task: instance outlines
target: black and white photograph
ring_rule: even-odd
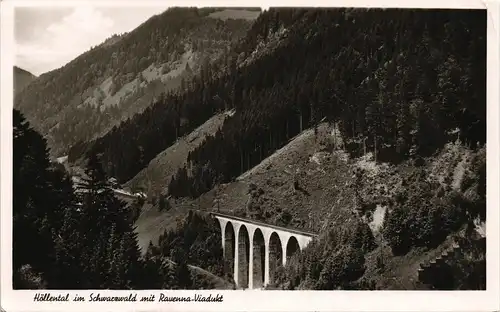
[[[14,7],[14,16],[12,141],[12,274],[10,281],[14,290],[236,290],[257,291],[352,290],[365,291],[392,290],[486,290],[487,148],[487,71],[498,69],[487,66],[487,9],[355,7],[308,7],[140,6],[70,5]]]

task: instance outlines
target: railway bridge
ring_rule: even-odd
[[[222,243],[226,272],[233,272],[233,277],[236,284],[239,288],[257,289],[262,288],[274,280],[276,269],[281,265],[285,265],[287,260],[296,252],[299,252],[306,247],[317,234],[309,233],[268,224],[252,220],[224,214],[212,212],[211,215],[215,217],[219,222],[221,228],[222,238]]]

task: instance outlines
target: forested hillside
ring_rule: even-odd
[[[219,133],[190,155],[189,175],[182,169],[171,188],[172,194],[180,196],[190,195],[197,196],[218,182],[228,181],[251,168],[298,133],[325,117],[330,122],[338,122],[347,150],[353,155],[360,155],[363,148],[375,151],[378,159],[396,162],[410,157],[430,155],[447,141],[450,135],[459,132],[462,139],[473,144],[485,141],[486,106],[478,103],[485,103],[485,12],[435,10],[431,11],[326,9],[272,9],[259,16],[243,41],[230,53],[231,70],[221,78],[209,71],[193,82],[188,92],[182,94],[168,93],[143,113],[127,121],[93,144],[90,150],[102,154],[107,172],[123,181],[130,179],[156,155],[171,144],[181,135],[185,134],[220,110],[237,109],[234,117],[227,120]]]
[[[251,23],[248,19],[223,19],[208,17],[218,9],[172,8],[161,14],[153,17],[131,32],[113,36],[100,45],[83,54],[63,67],[44,74],[15,98],[15,107],[23,112],[37,130],[46,135],[53,156],[60,156],[66,154],[70,146],[80,141],[84,142],[104,134],[123,119],[130,117],[146,108],[166,90],[182,90],[187,87],[191,78],[220,58],[231,44],[244,35]]]
[[[269,54],[261,57],[242,69],[236,79],[234,87],[236,115],[228,120],[219,132],[191,154],[189,166],[179,172],[169,190],[171,194],[179,196],[197,196],[208,190],[217,182],[227,182],[253,167],[295,135],[326,117],[329,122],[337,123],[347,151],[353,156],[360,156],[364,149],[374,152],[376,160],[398,162],[409,158],[429,156],[444,145],[452,134],[460,133],[461,139],[475,146],[477,142],[484,143],[486,127],[485,82],[485,21],[479,11],[475,20],[468,13],[440,11],[422,12],[390,10],[379,12],[372,10],[335,11],[321,10],[297,11],[277,10],[261,17],[271,19],[271,25],[279,25],[281,20],[298,19],[287,31],[286,42]]]
[[[130,179],[156,155],[217,112],[236,110],[217,133],[189,153],[187,163],[169,183],[166,192],[169,196],[195,198],[216,192],[211,188],[221,183],[228,183],[220,190],[228,199],[228,209],[234,213],[280,225],[320,230],[323,238],[307,252],[275,286],[289,288],[367,288],[414,289],[413,276],[421,260],[431,256],[433,248],[446,245],[458,231],[485,217],[486,65],[486,20],[484,11],[339,9],[272,9],[261,14],[245,37],[231,52],[231,65],[222,77],[213,73],[199,77],[185,94],[168,93],[144,114],[136,116],[86,148],[90,154],[101,154],[108,173],[124,181]],[[257,165],[307,128],[317,134],[320,120],[334,126],[329,129],[337,140],[325,139],[316,150],[311,149],[305,159],[322,151],[329,157],[316,159],[324,165],[313,170],[301,165],[302,159],[289,156],[289,168],[282,168],[273,163],[264,166],[265,178],[251,178],[262,184],[241,186],[233,180]],[[203,209],[212,209],[213,201],[200,199],[191,202]],[[458,151],[452,153],[446,143],[458,141]],[[277,179],[278,169],[290,172],[285,180]],[[368,164],[358,164],[356,158],[373,156]],[[336,269],[353,264],[353,272],[341,272]],[[475,258],[466,260],[475,265],[483,260]],[[306,271],[312,262],[317,266],[315,271]],[[320,229],[314,228],[317,218],[322,220]],[[323,253],[324,246],[338,246]],[[343,224],[350,229],[338,228],[334,224]],[[280,182],[294,180],[294,185]]]
[[[206,64],[180,89],[166,90],[148,107],[93,141],[75,144],[69,151],[70,162],[86,155],[89,170],[99,172],[97,181],[111,175],[121,182],[140,181],[143,169],[162,152],[172,155],[177,143],[182,142],[185,150],[175,163],[153,168],[168,168],[167,172],[157,172],[161,196],[148,199],[148,213],[137,215],[107,197],[101,201],[147,230],[137,232],[153,241],[143,258],[139,255],[131,234],[131,223],[121,226],[113,219],[101,229],[115,229],[132,267],[145,268],[151,284],[167,286],[160,279],[170,280],[174,271],[181,282],[171,287],[193,287],[186,268],[165,266],[166,258],[181,263],[190,262],[215,274],[221,274],[218,228],[210,220],[191,213],[174,226],[170,217],[154,224],[156,233],[168,228],[157,240],[146,228],[170,210],[180,213],[190,207],[205,210],[215,209],[272,224],[316,232],[320,236],[279,271],[270,287],[285,289],[483,289],[485,285],[485,247],[475,243],[476,228],[484,224],[486,216],[486,12],[478,10],[322,9],[272,8],[260,15],[240,40],[226,50],[219,62]],[[448,274],[452,274],[445,286],[422,285],[416,276],[421,264],[433,261],[458,244],[463,256],[449,260]],[[221,127],[203,141],[189,146],[198,127],[224,111],[226,116]],[[51,217],[51,213],[43,209],[40,220],[73,220]],[[151,273],[159,267],[168,267],[158,280]],[[41,239],[50,232],[40,223]],[[136,202],[131,209],[141,209],[145,202]],[[31,231],[32,219],[21,222]],[[131,284],[137,282],[130,277],[121,277]],[[181,166],[170,180],[172,168]],[[104,221],[90,219],[97,225]]]

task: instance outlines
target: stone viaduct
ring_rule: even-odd
[[[212,212],[211,215],[215,217],[219,222],[221,229],[226,272],[233,272],[233,277],[236,284],[239,288],[246,288],[253,289],[262,288],[274,280],[274,275],[277,268],[281,265],[285,265],[287,260],[296,252],[304,249],[313,238],[318,235],[315,234],[289,229],[229,215]]]

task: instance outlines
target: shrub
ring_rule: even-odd
[[[420,175],[409,188],[413,189],[409,195],[404,192],[396,195],[396,203],[385,215],[383,234],[390,246],[394,254],[403,254],[409,251],[412,247],[417,246],[434,247],[438,245],[451,233],[456,230],[467,221],[466,212],[466,204],[457,193],[440,188],[436,182],[423,179]]]
[[[166,231],[159,237],[159,245],[163,255],[167,257],[173,257],[172,251],[176,251],[176,256],[184,256],[184,262],[203,268],[218,276],[223,276],[224,270],[224,264],[221,243],[221,236],[218,223],[216,225],[217,220],[190,211],[189,215],[184,219],[180,221],[176,229],[172,231]]]
[[[350,227],[340,228],[332,227],[317,240],[312,241],[303,251],[292,256],[283,269],[279,270],[276,276],[275,282],[272,287],[280,289],[315,289],[319,290],[340,289],[348,289],[354,287],[358,287],[353,283],[363,275],[365,270],[365,261],[364,254],[375,247],[374,239],[367,225],[361,222],[358,222]]]

